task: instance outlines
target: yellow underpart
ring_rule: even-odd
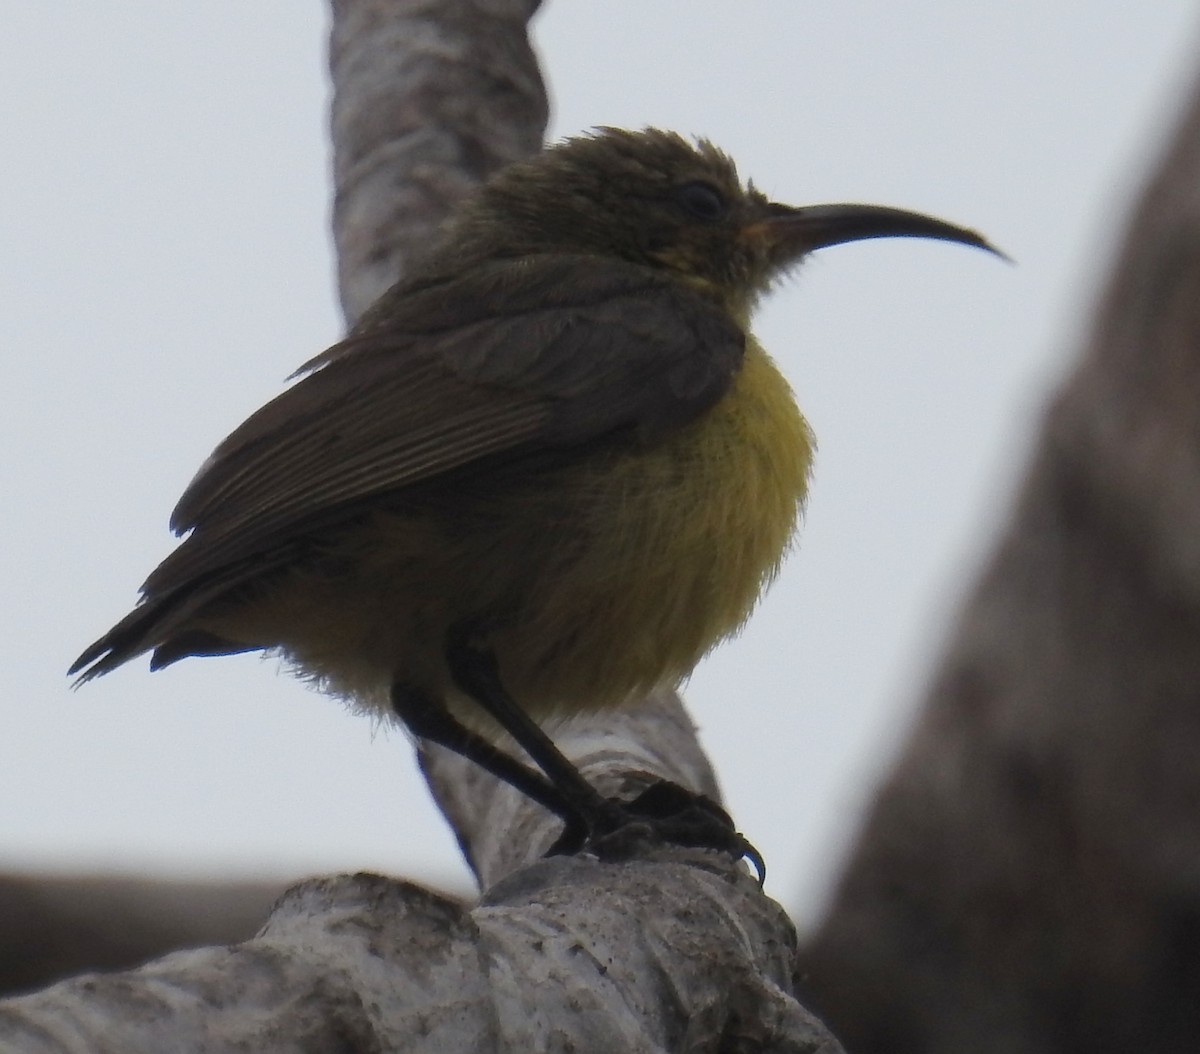
[[[443,658],[447,629],[464,620],[476,621],[499,659],[502,677],[514,698],[535,718],[617,705],[651,688],[679,683],[714,644],[738,630],[775,574],[795,532],[811,465],[814,441],[783,376],[753,340],[728,395],[703,417],[650,447],[593,450],[568,463],[533,471],[522,463],[465,483],[458,493],[398,512],[378,513],[355,529],[331,538],[325,558],[289,572],[248,604],[243,596],[234,615],[204,619],[206,626],[239,640],[282,642],[285,655],[306,675],[364,708],[386,707],[388,687],[397,679],[447,699],[462,718],[473,721],[475,708],[457,696]]]

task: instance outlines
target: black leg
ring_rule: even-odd
[[[567,821],[569,826],[580,819],[562,794],[548,779],[501,750],[484,737],[463,726],[448,710],[442,701],[398,682],[391,687],[392,708],[415,736],[436,743],[468,759]]]
[[[509,694],[501,679],[495,654],[478,643],[469,626],[459,626],[447,636],[447,660],[455,683],[511,735],[546,775],[547,780],[569,808],[567,828],[552,848],[551,853],[573,853],[587,845],[601,856],[614,859],[630,856],[647,836],[680,845],[718,849],[739,858],[748,857],[759,873],[760,885],[765,879],[765,865],[759,852],[737,832],[728,814],[715,802],[666,780],[658,782],[628,804],[604,797],[588,783],[573,764]]]
[[[493,653],[474,644],[468,629],[453,629],[447,643],[447,657],[451,672],[459,688],[479,704],[529,755],[568,804],[573,813],[593,828],[611,828],[622,821],[619,809],[591,786],[539,725],[530,718],[508,693],[500,678],[497,662]]]

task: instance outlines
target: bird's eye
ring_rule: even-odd
[[[719,220],[726,212],[727,204],[725,197],[716,187],[704,182],[690,182],[677,187],[675,191],[676,200],[685,211],[695,218],[707,221]]]

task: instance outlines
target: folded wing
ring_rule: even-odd
[[[300,380],[249,418],[220,445],[182,496],[172,516],[172,528],[189,536],[147,579],[139,607],[81,656],[71,672],[103,673],[178,632],[196,606],[283,559],[313,529],[353,515],[373,498],[397,493],[486,459],[505,459],[586,443],[635,429],[649,441],[700,414],[724,394],[741,362],[744,334],[716,304],[652,270],[598,258],[549,255],[491,262],[461,275],[392,290],[385,310],[375,312],[348,338],[302,367]]]

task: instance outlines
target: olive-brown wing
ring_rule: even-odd
[[[174,529],[193,533],[146,582],[147,593],[175,589],[188,579],[276,545],[342,508],[440,476],[475,461],[579,444],[634,427],[646,433],[665,431],[701,413],[724,393],[741,360],[744,336],[736,325],[704,298],[653,271],[590,258],[550,257],[496,264],[401,299],[391,317],[337,345],[310,365],[312,371],[250,418],[220,445],[182,497],[171,519]]]
[[[634,430],[647,441],[699,415],[726,391],[741,362],[745,338],[739,326],[712,301],[658,272],[598,257],[549,256],[488,263],[461,275],[396,289],[353,335],[304,366],[299,381],[250,417],[220,445],[178,501],[171,527],[189,537],[147,578],[138,607],[81,655],[72,668],[87,678],[107,671],[185,629],[190,612],[265,570],[285,563],[314,529],[357,514],[365,504],[476,464],[604,440]]]

